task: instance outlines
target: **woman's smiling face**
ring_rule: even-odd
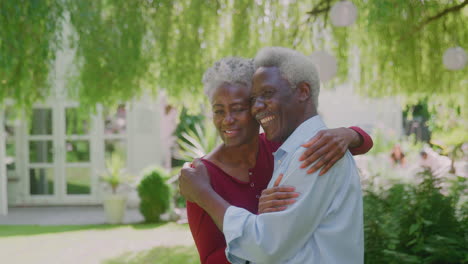
[[[221,138],[226,146],[238,146],[247,143],[259,134],[259,125],[256,120],[252,117],[250,110],[250,88],[244,85],[237,83],[223,83],[213,92],[211,100],[213,115],[213,122]]]

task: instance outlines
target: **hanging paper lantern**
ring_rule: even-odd
[[[355,21],[357,17],[357,9],[353,3],[349,1],[340,1],[336,3],[335,3],[331,9],[330,11],[330,15],[331,21],[333,25],[339,27],[343,27],[352,25]]]
[[[311,54],[311,58],[315,65],[316,65],[319,75],[320,81],[325,82],[329,81],[330,80],[336,75],[337,71],[337,62],[336,58],[325,51],[316,51]]]
[[[464,49],[458,46],[459,47],[453,47],[446,50],[443,56],[443,63],[446,68],[450,70],[458,70],[462,69],[466,66],[468,59],[467,53],[466,53]]]

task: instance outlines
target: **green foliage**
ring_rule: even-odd
[[[112,154],[110,158],[106,162],[106,172],[101,177],[101,181],[107,182],[111,188],[113,193],[115,194],[118,188],[121,184],[129,182],[131,178],[131,176],[125,173],[124,169],[125,167],[125,162],[120,155],[116,154]]]
[[[430,95],[444,96],[445,94],[456,93],[466,99],[468,93],[461,88],[468,72],[468,67],[458,71],[450,71],[445,69],[442,63],[443,52],[448,48],[466,43],[468,39],[468,23],[466,10],[449,12],[439,18],[428,21],[429,17],[433,17],[447,9],[459,4],[447,1],[389,0],[382,1],[358,1],[357,7],[361,12],[354,33],[365,31],[369,34],[352,34],[355,43],[367,51],[360,54],[361,70],[361,87],[367,94],[374,95],[404,94],[409,96]]]
[[[66,2],[70,17],[70,21],[75,31],[72,44],[77,50],[76,62],[79,68],[79,73],[74,92],[74,96],[80,99],[80,103],[94,107],[95,102],[100,102],[107,105],[114,104],[120,101],[129,99],[139,94],[141,90],[139,81],[147,71],[150,58],[145,52],[152,52],[144,38],[147,33],[147,25],[144,18],[145,3],[122,0],[77,1],[71,0]]]
[[[382,153],[384,153],[390,155],[389,153],[391,153],[393,147],[397,141],[396,139],[388,139],[384,132],[379,129],[376,129],[372,134],[373,141],[374,143],[372,148],[369,154],[376,155]]]
[[[202,122],[205,118],[205,116],[201,114],[195,114],[189,113],[188,109],[186,107],[182,107],[182,109],[179,116],[179,122],[175,131],[174,134],[177,138],[181,136],[182,134],[183,133],[189,130],[193,130],[195,128],[195,124]]]
[[[191,161],[196,158],[204,156],[213,150],[220,142],[217,132],[213,125],[208,118],[207,118],[200,123],[196,123],[193,128],[181,133],[181,137],[177,139],[179,150],[176,156],[179,160]]]
[[[285,1],[222,0],[218,1],[192,0],[170,1],[154,1],[98,0],[94,1],[24,0],[22,1],[1,1],[0,8],[0,102],[9,96],[23,105],[30,106],[34,100],[44,98],[49,90],[47,82],[50,65],[58,48],[63,47],[59,37],[62,23],[72,25],[71,45],[76,49],[76,72],[72,72],[74,79],[69,85],[68,94],[92,107],[96,103],[113,104],[140,95],[144,89],[156,91],[165,88],[171,96],[182,99],[183,103],[192,104],[201,98],[201,75],[214,61],[226,56],[252,57],[262,46],[284,46],[294,48],[308,54],[315,50],[323,49],[333,52],[338,59],[338,81],[348,80],[351,68],[358,67],[360,75],[358,88],[367,95],[382,96],[401,94],[411,98],[427,97],[431,100],[438,96],[445,98],[457,106],[462,106],[468,98],[466,87],[468,67],[458,71],[447,71],[442,64],[443,53],[449,47],[465,45],[468,41],[468,1],[409,0],[353,1],[358,9],[358,19],[354,25],[344,28],[333,27],[329,20],[328,10],[337,0]],[[359,54],[359,63],[354,57],[356,49]]]
[[[63,0],[40,0],[12,1],[2,0],[0,3],[0,106],[5,98],[10,98],[15,100],[18,108],[26,106],[31,106],[37,99],[41,99],[48,95],[50,90],[49,73],[57,51],[60,47],[60,37],[62,26]]]
[[[170,199],[171,191],[169,185],[165,182],[169,179],[169,174],[165,170],[161,168],[154,168],[145,173],[142,180],[138,186],[137,190],[140,198],[141,199],[139,208],[141,213],[144,217],[146,222],[160,222],[160,215],[167,211],[170,205]]]
[[[400,184],[396,184],[388,190],[379,193],[367,190],[364,200],[365,238],[365,263],[464,263],[468,260],[466,255],[467,249],[466,225],[468,220],[466,213],[462,214],[457,218],[456,207],[458,196],[454,194],[447,196],[442,195],[437,185],[437,180],[427,171],[419,175],[422,181],[418,186]]]

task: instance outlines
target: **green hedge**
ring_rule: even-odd
[[[416,185],[406,184],[397,184],[392,186],[387,190],[373,191],[367,190],[364,197],[365,243],[365,263],[404,263],[451,264],[468,263],[467,205],[459,200],[462,196],[460,192],[466,192],[466,180],[460,176],[449,194],[442,194],[437,180],[427,171],[418,175],[422,183]]]
[[[144,218],[146,222],[160,222],[160,215],[164,213],[168,210],[170,206],[171,192],[170,186],[165,182],[168,178],[168,173],[164,169],[158,168],[154,168],[147,172],[138,186],[138,193],[141,200],[139,209]]]

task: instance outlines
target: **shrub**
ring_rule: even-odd
[[[421,183],[415,186],[408,184],[396,184],[387,191],[376,192],[368,190],[364,198],[365,240],[365,263],[428,263],[434,264],[467,263],[468,257],[466,230],[466,214],[461,213],[458,218],[456,212],[457,196],[441,194],[437,180],[427,171],[420,174]]]
[[[168,173],[164,169],[160,168],[154,168],[147,172],[138,186],[138,193],[141,200],[139,209],[144,218],[146,222],[160,222],[160,215],[167,211],[170,205],[170,199],[171,191],[170,187],[166,182],[168,177]]]

